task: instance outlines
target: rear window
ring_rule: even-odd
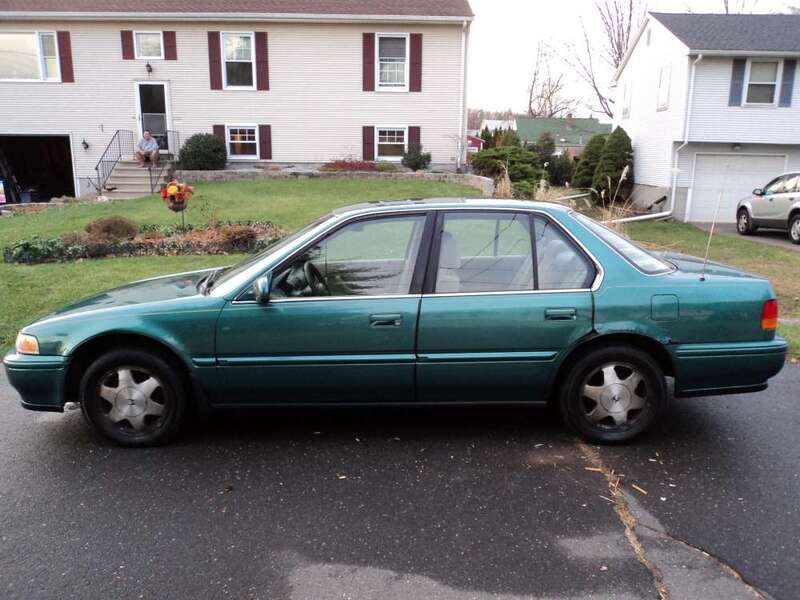
[[[576,213],[575,218],[579,221],[635,267],[646,274],[653,275],[670,272],[675,269],[672,265],[640,247],[628,239],[599,223],[581,214]]]

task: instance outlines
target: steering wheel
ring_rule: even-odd
[[[306,280],[312,291],[312,295],[319,296],[330,296],[331,294],[329,289],[323,277],[317,267],[309,260],[305,262],[303,269]]]

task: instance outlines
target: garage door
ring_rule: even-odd
[[[696,159],[689,220],[695,222],[711,222],[714,217],[715,208],[721,190],[722,194],[717,218],[718,222],[735,222],[735,211],[738,201],[751,193],[754,188],[762,187],[773,178],[785,170],[786,157],[771,155],[711,155],[697,155]]]

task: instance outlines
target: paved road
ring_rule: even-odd
[[[770,391],[756,396],[678,401],[666,422],[637,445],[598,450],[577,442],[547,411],[517,408],[380,410],[284,410],[220,418],[168,448],[136,451],[108,446],[89,435],[79,414],[31,414],[16,406],[16,395],[0,374],[0,598],[145,598],[386,599],[657,598],[659,585],[667,588],[671,598],[755,598],[755,593],[724,565],[678,540],[701,547],[739,571],[746,581],[777,598],[795,598],[800,587],[797,500],[800,496],[800,411],[796,405],[800,368],[788,367]],[[612,471],[624,474],[624,493],[614,496]]]
[[[746,237],[746,239],[763,243],[796,251],[800,251],[800,245],[793,244],[790,240],[786,231],[767,229],[762,228],[756,233]],[[739,236],[735,223],[717,223],[714,232],[732,236]],[[710,230],[711,223],[696,223],[697,226],[707,231]]]

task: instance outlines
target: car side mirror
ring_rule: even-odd
[[[260,304],[269,304],[272,281],[272,273],[268,273],[255,280],[252,286],[256,302]]]
[[[763,189],[759,188],[757,188],[753,190],[753,195],[756,196],[763,196],[764,194],[764,193]]]

